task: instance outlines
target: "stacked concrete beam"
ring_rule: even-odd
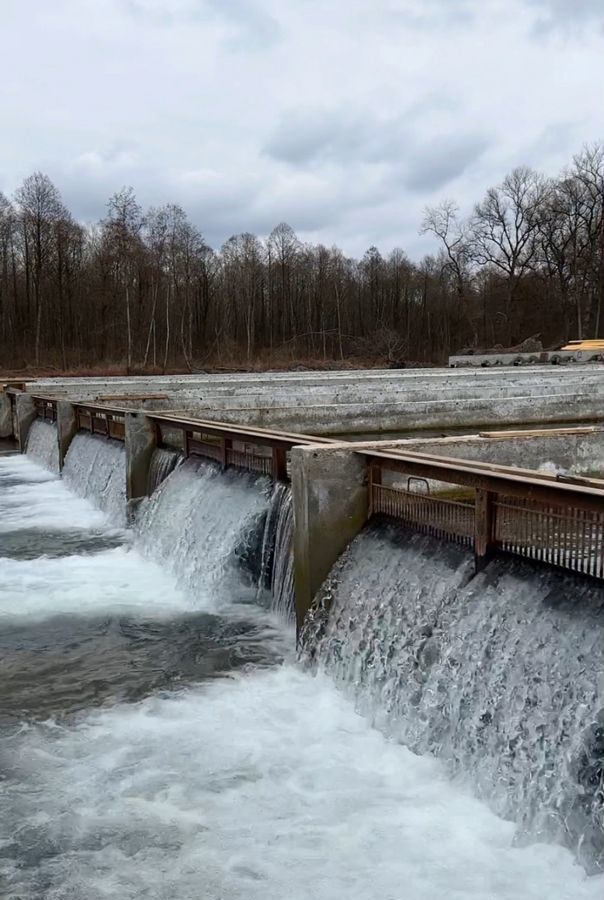
[[[321,434],[409,431],[419,429],[477,428],[501,425],[592,421],[604,416],[604,366],[569,369],[437,370],[376,371],[336,373],[277,373],[238,375],[214,375],[165,378],[58,380],[39,381],[27,387],[32,392],[62,394],[76,392],[79,399],[91,402],[116,396],[120,405],[187,412],[201,418]]]

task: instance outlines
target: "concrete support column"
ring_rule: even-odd
[[[360,455],[345,447],[326,447],[294,447],[291,453],[291,476],[294,512],[294,561],[297,629],[299,633],[314,597],[340,555],[365,524],[368,514],[368,496],[366,464]]]
[[[74,405],[68,401],[60,399],[57,403],[57,426],[59,449],[59,470],[62,471],[66,455],[70,445],[74,437],[78,430],[78,425],[76,413]]]
[[[155,423],[140,411],[125,414],[126,481],[128,506],[131,511],[135,508],[138,502],[148,494],[148,483],[149,471],[153,452],[157,445],[157,435]]]
[[[13,436],[13,425],[12,408],[9,395],[3,391],[0,390],[0,438],[8,438]]]
[[[31,425],[36,418],[37,414],[33,398],[30,394],[22,393],[16,396],[15,406],[16,422],[16,437],[20,451],[24,454],[26,446],[27,438]]]

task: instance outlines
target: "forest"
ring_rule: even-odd
[[[39,171],[26,178],[11,199],[0,193],[0,365],[2,369],[45,368],[73,371],[115,366],[127,372],[195,371],[200,369],[300,365],[367,365],[442,364],[458,350],[514,346],[532,337],[546,348],[570,339],[604,335],[604,145],[586,146],[555,179],[525,167],[516,168],[486,194],[464,218],[453,199],[427,209],[418,229],[434,236],[434,254],[412,262],[401,248],[384,255],[371,246],[360,260],[348,257],[336,246],[304,244],[289,225],[281,222],[266,239],[245,232],[230,237],[218,251],[211,248],[180,206],[172,205],[142,210],[131,187],[122,189],[109,200],[104,218],[95,225],[81,224],[70,214],[53,182]]]

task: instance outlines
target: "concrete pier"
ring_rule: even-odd
[[[339,556],[364,525],[368,514],[368,494],[365,463],[362,457],[339,444],[336,448],[306,447],[293,447],[290,462],[295,525],[294,554],[296,617],[298,631],[302,626],[307,612],[317,592]]]
[[[13,436],[13,427],[12,407],[9,395],[0,389],[0,439],[9,438]]]
[[[157,435],[154,423],[142,413],[126,413],[125,420],[126,479],[127,499],[130,511],[134,509],[138,502],[148,494],[148,486],[149,472],[152,456],[157,444]]]
[[[15,402],[16,432],[15,436],[21,452],[25,452],[27,439],[31,425],[36,418],[37,414],[36,408],[32,396],[25,393],[15,395]]]
[[[59,449],[59,471],[63,469],[65,458],[70,445],[74,437],[78,430],[78,425],[74,405],[68,401],[60,399],[57,403],[57,416],[56,420]]]

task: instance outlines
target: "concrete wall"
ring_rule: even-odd
[[[62,470],[67,452],[72,441],[78,430],[78,425],[74,407],[69,401],[61,400],[57,404],[57,432],[59,447],[59,470]]]
[[[504,425],[594,421],[604,417],[604,366],[596,365],[590,367],[486,370],[428,369],[415,370],[279,373],[119,379],[50,379],[28,384],[28,391],[76,396],[83,401],[103,401],[114,395],[117,405],[179,411],[209,419],[317,434],[352,434],[396,432],[423,429],[477,428]]]
[[[28,394],[18,394],[15,399],[16,438],[20,452],[25,452],[27,442],[27,438],[31,426],[37,415],[33,400]]]
[[[12,409],[9,396],[4,392],[0,390],[0,439],[12,437],[13,435],[13,430]]]
[[[125,419],[126,480],[129,509],[132,512],[140,500],[148,494],[149,470],[153,453],[157,445],[157,438],[155,426],[148,418],[141,413],[127,413]]]
[[[294,448],[291,453],[291,476],[295,527],[294,540],[294,560],[297,628],[301,628],[315,595],[339,556],[365,523],[368,513],[368,493],[366,481],[366,467],[363,459],[346,447],[337,446],[332,448],[312,447]]]
[[[503,433],[494,434],[458,436],[436,439],[411,440],[388,442],[385,446],[409,451],[498,464],[530,469],[549,468],[578,475],[601,473],[604,477],[604,428],[586,428],[573,430],[555,429],[550,433],[524,434],[517,432],[508,437]]]

